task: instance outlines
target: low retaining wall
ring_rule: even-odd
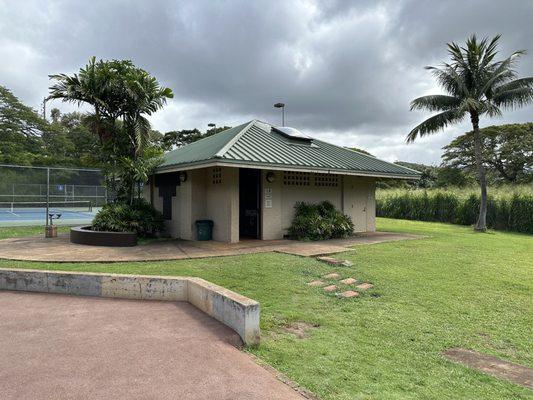
[[[137,233],[133,232],[119,232],[97,231],[92,230],[90,226],[80,226],[71,228],[70,233],[70,239],[71,243],[95,246],[127,247],[132,247],[137,245]]]
[[[253,300],[199,278],[191,277],[178,277],[89,273],[37,270],[0,268],[0,290],[14,290],[88,296],[149,300],[176,301],[187,301],[214,318],[236,331],[246,345],[258,344],[260,339],[260,330],[259,326],[260,308],[259,303]]]

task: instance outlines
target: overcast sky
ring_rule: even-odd
[[[463,42],[472,32],[482,36],[502,33],[501,58],[516,49],[531,50],[521,61],[519,74],[533,76],[533,1],[520,0],[378,1],[307,0],[225,1],[206,0],[176,1],[124,1],[100,0],[84,1],[0,0],[0,84],[8,87],[25,103],[37,109],[49,88],[48,73],[75,73],[92,56],[105,59],[129,59],[156,76],[161,84],[172,88],[176,97],[151,118],[154,127],[162,132],[196,127],[202,130],[211,122],[221,125],[236,125],[254,118],[273,123],[280,123],[280,112],[271,106],[278,101],[286,103],[286,123],[311,135],[340,145],[364,148],[379,157],[392,161],[400,160],[435,164],[440,163],[441,148],[455,136],[469,129],[467,122],[410,145],[405,144],[406,133],[430,114],[409,111],[409,102],[417,96],[441,92],[424,66],[437,65],[447,58],[445,43],[452,41]],[[481,120],[481,125],[532,121],[533,106],[521,110],[506,112],[502,119]],[[55,102],[49,106],[68,111],[76,107]]]

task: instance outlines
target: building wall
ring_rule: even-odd
[[[275,176],[274,182],[270,183],[265,178],[270,171],[264,170],[261,173],[261,238],[265,240],[280,239],[286,234],[294,215],[294,206],[297,201],[316,202],[328,200],[337,208],[352,217],[356,232],[375,231],[375,179],[349,176],[319,175],[319,179],[315,180],[315,174],[308,174],[308,181],[292,174],[292,179],[284,179],[284,171],[272,171]],[[239,242],[239,168],[219,167],[187,171],[188,180],[176,188],[176,195],[173,199],[172,220],[166,222],[168,232],[172,237],[195,241],[196,235],[195,220],[210,219],[214,221],[213,239],[217,241],[232,242]],[[154,190],[154,206],[162,212],[162,199],[158,194],[158,188]],[[150,200],[148,185],[144,191],[144,198]]]
[[[343,207],[344,213],[350,216],[354,224],[356,232],[371,232],[375,231],[375,179],[369,178],[349,176],[344,176]]]
[[[213,239],[218,241],[235,242],[239,241],[239,188],[239,174],[237,168],[206,168],[195,170],[187,171],[188,176],[187,181],[176,187],[176,195],[172,200],[172,219],[165,222],[167,230],[171,237],[187,240],[196,240],[196,230],[195,221],[202,219],[214,220]],[[163,202],[158,193],[158,188],[154,190],[154,207],[162,212]],[[148,184],[143,194],[145,199],[150,200]]]
[[[261,238],[264,240],[270,240],[282,238],[281,225],[282,227],[282,172],[280,171],[272,172],[275,174],[275,178],[274,182],[270,183],[266,180],[266,176],[269,171],[263,170],[261,174],[261,184],[260,193],[261,197],[260,201],[261,207]]]
[[[326,200],[331,202],[335,207],[351,217],[354,223],[356,232],[375,231],[375,179],[347,176],[337,176],[320,174],[315,177],[315,173],[306,174],[307,178],[301,175],[284,176],[283,171],[272,171],[275,175],[275,180],[272,184],[267,182],[266,177],[269,171],[262,171],[262,238],[266,240],[279,239],[286,235],[291,224],[294,214],[294,207],[297,201],[312,202],[316,203]],[[267,209],[266,204],[268,194],[271,207]]]
[[[213,239],[217,241],[232,242],[239,242],[239,168],[215,167],[213,168],[208,168],[206,172],[206,218],[214,221],[213,235]]]

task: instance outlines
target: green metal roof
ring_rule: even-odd
[[[375,176],[384,176],[412,178],[419,178],[419,172],[354,151],[315,139],[305,140],[287,137],[279,132],[272,125],[254,120],[247,123],[227,130],[164,154],[164,163],[159,167],[159,171],[196,166],[201,167],[206,164],[216,162],[238,166],[291,169],[306,169],[329,172]]]

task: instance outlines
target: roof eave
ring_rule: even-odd
[[[299,172],[322,173],[326,173],[344,175],[399,179],[414,180],[420,179],[420,175],[397,174],[393,173],[368,171],[350,170],[326,168],[291,165],[263,163],[253,163],[245,161],[227,160],[220,158],[216,158],[189,163],[170,165],[160,167],[156,170],[156,174],[177,171],[182,171],[198,169],[218,166],[237,167],[248,167],[257,169],[272,170],[276,170],[280,171],[287,170]]]

